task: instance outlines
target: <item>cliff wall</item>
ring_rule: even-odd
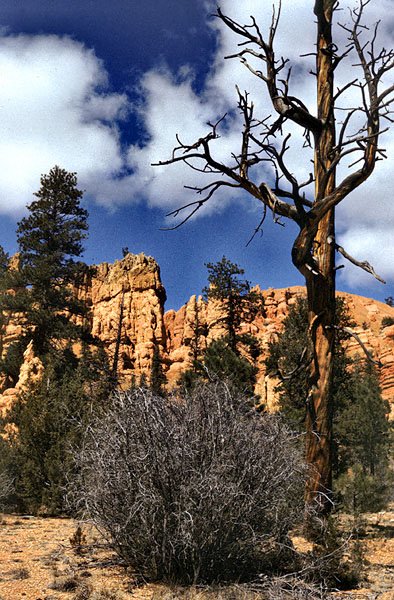
[[[165,292],[160,276],[160,269],[155,260],[142,254],[128,255],[112,264],[104,263],[94,267],[82,286],[77,290],[78,296],[84,299],[91,309],[90,324],[92,334],[102,340],[111,364],[114,358],[117,338],[120,332],[118,375],[121,385],[126,388],[132,381],[133,377],[138,381],[142,374],[149,376],[154,349],[156,345],[161,353],[170,388],[175,385],[182,371],[190,366],[192,360],[191,343],[195,337],[198,322],[200,348],[204,348],[214,339],[223,335],[220,305],[212,301],[207,304],[199,297],[193,296],[177,311],[171,310],[164,312]],[[351,317],[356,323],[354,330],[364,344],[382,364],[380,371],[383,396],[391,403],[394,418],[394,325],[382,327],[382,318],[394,316],[394,309],[381,302],[350,294],[340,293],[348,306]],[[258,290],[264,298],[265,311],[251,323],[243,323],[242,330],[258,338],[262,351],[257,364],[259,371],[256,391],[271,410],[275,409],[277,399],[274,390],[278,382],[265,373],[264,361],[270,341],[275,340],[283,326],[283,321],[291,305],[295,304],[297,296],[306,293],[301,286],[281,289]],[[3,381],[0,397],[0,409],[6,409],[17,395],[41,374],[42,367],[29,346],[26,351],[19,381],[12,388]],[[20,327],[9,320],[3,328],[2,338],[3,352],[20,333]],[[362,354],[362,349],[353,337],[348,343],[349,352]]]
[[[353,330],[368,350],[372,352],[375,359],[381,362],[380,379],[383,397],[389,401],[392,407],[392,418],[394,418],[394,325],[382,327],[382,320],[385,316],[394,318],[394,308],[372,299],[340,292],[337,294],[344,299],[352,319],[356,324]],[[207,305],[199,298],[192,296],[188,302],[177,311],[168,311],[165,315],[168,360],[169,368],[167,374],[170,384],[174,384],[183,370],[191,365],[190,341],[194,334],[197,311],[201,331],[206,332],[200,338],[201,347],[206,346],[211,339],[220,336],[223,332],[218,324],[220,309],[217,303],[211,302]],[[277,404],[277,396],[274,391],[278,381],[266,374],[264,363],[269,343],[277,338],[289,309],[296,301],[297,296],[306,294],[303,286],[280,289],[257,290],[264,296],[265,314],[258,317],[251,323],[243,323],[243,332],[252,334],[260,341],[262,353],[257,364],[259,370],[256,391],[267,406],[273,411]],[[355,338],[350,338],[347,344],[350,355],[363,354],[363,350]]]

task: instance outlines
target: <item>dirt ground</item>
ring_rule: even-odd
[[[24,516],[3,515],[0,519],[0,600],[55,600],[59,599],[78,600],[149,600],[160,595],[162,587],[150,585],[141,585],[119,565],[115,558],[104,546],[103,541],[94,529],[84,524],[80,531],[76,522],[70,519],[43,518]],[[367,516],[366,536],[363,542],[367,562],[365,587],[361,590],[340,594],[341,598],[352,598],[362,600],[394,600],[394,511]]]
[[[82,528],[82,538],[76,535],[78,523],[70,519],[27,517],[4,515],[0,524],[0,600],[52,600],[73,598],[79,594],[82,599],[90,597],[87,590],[96,592],[98,598],[120,600],[132,598],[136,600],[150,600],[154,590],[154,586],[142,588],[136,587],[131,576],[128,576],[109,551],[103,547],[103,542],[95,530],[85,524]]]

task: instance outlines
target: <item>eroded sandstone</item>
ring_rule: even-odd
[[[158,347],[163,360],[169,387],[175,386],[181,373],[191,365],[193,358],[193,346],[198,330],[198,342],[202,351],[214,339],[223,335],[224,331],[220,304],[216,301],[204,302],[201,297],[192,296],[188,302],[178,310],[164,312],[165,292],[160,276],[160,269],[155,260],[142,254],[137,255],[127,254],[124,258],[112,264],[104,263],[93,268],[78,290],[78,295],[86,301],[91,310],[90,321],[91,333],[102,341],[111,363],[114,358],[118,334],[120,334],[118,374],[121,387],[127,387],[135,377],[137,382],[143,373],[149,378],[154,348]],[[394,316],[394,309],[386,304],[371,299],[344,293],[338,293],[343,297],[356,324],[354,330],[364,345],[382,365],[380,371],[383,397],[391,403],[394,418],[394,324],[382,328],[382,318]],[[269,343],[277,338],[289,309],[296,301],[297,296],[306,293],[301,286],[279,289],[257,290],[264,297],[264,311],[252,322],[242,323],[242,331],[253,335],[259,340],[262,352],[257,364],[259,371],[256,391],[269,409],[273,410],[277,407],[276,380],[266,374],[264,362]],[[43,371],[30,347],[26,351],[20,377],[14,388],[3,381],[0,398],[0,408],[7,408],[21,390],[26,388]],[[21,334],[21,326],[7,318],[2,334],[2,353]],[[356,339],[351,338],[348,343],[349,352],[362,354],[362,350]]]

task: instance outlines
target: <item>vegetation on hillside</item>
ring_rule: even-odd
[[[379,510],[385,506],[390,496],[392,479],[389,467],[391,446],[390,425],[388,420],[389,404],[382,399],[377,370],[371,360],[351,359],[346,353],[347,330],[351,322],[345,304],[341,299],[337,299],[336,322],[337,331],[334,366],[333,387],[333,445],[335,488],[346,508],[355,511]],[[283,325],[283,330],[276,341],[271,343],[266,363],[268,370],[277,375],[281,380],[277,390],[280,395],[280,409],[292,428],[302,432],[307,411],[309,382],[308,365],[312,358],[307,332],[307,304],[305,298],[298,298],[297,303],[291,307]]]
[[[56,166],[48,174],[41,177],[41,186],[36,195],[37,199],[27,206],[29,215],[21,220],[17,230],[19,247],[18,262],[12,269],[8,268],[7,257],[3,251],[0,255],[0,269],[1,306],[4,324],[7,319],[13,319],[22,325],[22,335],[10,344],[4,353],[0,365],[5,380],[4,385],[16,385],[24,351],[31,342],[35,355],[39,357],[44,369],[42,378],[23,393],[1,420],[2,428],[6,433],[0,462],[14,482],[12,503],[20,509],[36,512],[40,510],[55,514],[65,509],[63,503],[65,479],[70,467],[69,452],[71,445],[77,445],[92,413],[97,413],[108,399],[109,386],[107,360],[99,348],[88,349],[87,342],[93,343],[84,322],[88,315],[88,308],[76,295],[76,286],[87,270],[86,265],[76,260],[83,252],[82,242],[87,232],[87,211],[79,205],[83,194],[77,187],[77,176]],[[78,342],[78,351],[73,346],[73,342]]]
[[[242,323],[251,322],[256,316],[264,311],[264,300],[262,295],[251,289],[249,281],[243,278],[244,271],[240,266],[224,257],[216,263],[207,263],[208,275],[208,286],[203,289],[203,297],[206,302],[211,301],[216,302],[218,306],[218,318],[210,327],[221,326],[225,332],[220,338],[212,340],[206,348],[202,349],[200,345],[200,341],[203,330],[199,318],[198,308],[196,304],[196,319],[194,335],[190,342],[192,361],[192,367],[183,373],[179,382],[181,386],[189,389],[200,380],[225,380],[239,391],[253,397],[257,374],[258,370],[255,363],[260,353],[259,343],[257,339],[249,334],[242,333],[241,329]],[[209,330],[204,330],[205,337],[209,334]]]
[[[207,263],[209,284],[204,290],[204,300],[218,304],[218,318],[214,325],[224,334],[202,348],[201,339],[210,336],[206,326],[202,326],[197,304],[195,327],[189,347],[193,366],[182,375],[180,387],[171,394],[166,387],[165,365],[157,343],[154,349],[151,371],[127,392],[115,392],[118,381],[117,363],[110,368],[105,352],[84,326],[89,312],[73,291],[88,267],[77,261],[87,229],[87,213],[79,204],[81,196],[75,175],[56,167],[42,179],[38,199],[27,207],[31,214],[18,224],[19,268],[10,269],[6,252],[0,251],[0,299],[3,328],[9,318],[18,317],[24,332],[6,348],[0,364],[5,386],[17,383],[24,350],[30,344],[43,365],[42,377],[21,394],[0,423],[0,500],[17,510],[41,514],[84,514],[106,533],[111,544],[125,562],[145,577],[186,584],[249,580],[262,574],[308,573],[308,578],[329,585],[332,577],[343,583],[349,578],[342,565],[343,543],[331,527],[318,527],[320,538],[308,559],[296,551],[289,535],[306,519],[313,523],[311,506],[306,514],[303,489],[309,474],[300,444],[309,398],[309,365],[314,355],[307,332],[307,304],[301,298],[290,311],[278,340],[271,344],[267,366],[281,377],[280,391],[281,415],[268,415],[255,410],[256,363],[260,353],[258,340],[243,332],[243,324],[264,313],[263,296],[251,290],[242,268],[225,257],[217,263]],[[345,353],[346,329],[351,324],[343,302],[337,302],[336,339],[332,404],[333,408],[336,491],[341,507],[356,513],[386,506],[391,478],[389,467],[390,429],[387,419],[388,406],[381,399],[377,373],[371,363],[349,359]]]

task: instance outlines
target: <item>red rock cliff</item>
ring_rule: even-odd
[[[380,371],[383,397],[392,404],[392,418],[394,418],[394,325],[382,327],[382,318],[387,317],[394,317],[394,308],[375,300],[350,294],[339,292],[349,309],[350,315],[357,325],[352,329],[364,344],[382,364]],[[169,368],[167,374],[170,383],[174,384],[182,371],[191,364],[190,343],[193,333],[197,309],[200,324],[207,333],[200,341],[203,348],[212,339],[220,336],[223,332],[217,322],[220,309],[217,303],[211,302],[207,304],[193,296],[179,311],[168,311],[165,315],[165,325],[167,333],[167,347]],[[269,342],[274,340],[282,328],[282,324],[290,306],[294,304],[297,296],[305,294],[304,287],[292,287],[281,289],[270,289],[259,292],[264,296],[265,314],[255,319],[254,323],[243,323],[243,331],[253,334],[260,341],[262,352],[257,364],[259,371],[256,391],[261,397],[262,401],[271,409],[275,409],[277,399],[274,391],[277,381],[266,375],[264,364]],[[351,338],[348,343],[349,354],[364,354],[356,339]]]
[[[164,314],[165,291],[160,278],[160,269],[155,260],[142,254],[136,255],[129,254],[112,264],[104,263],[96,267],[77,293],[85,299],[91,310],[90,322],[92,333],[102,340],[110,359],[113,359],[119,327],[121,308],[123,304],[123,315],[120,332],[119,365],[120,382],[125,387],[130,384],[133,376],[138,380],[142,373],[149,375],[154,347],[158,346],[162,356],[170,387],[175,385],[181,372],[191,365],[190,341],[194,338],[197,314],[200,326],[204,332],[199,341],[202,348],[224,333],[220,321],[220,305],[216,302],[204,303],[201,298],[191,297],[189,301],[177,311],[171,310]],[[382,318],[394,316],[394,309],[381,302],[355,295],[340,293],[348,306],[351,316],[357,324],[354,329],[362,341],[382,363],[381,374],[381,384],[384,397],[390,401],[394,417],[394,325],[382,328]],[[274,390],[277,382],[265,374],[264,359],[270,341],[277,337],[289,308],[304,291],[300,286],[284,289],[270,289],[261,291],[265,305],[264,316],[260,316],[252,323],[243,323],[243,331],[251,333],[261,341],[262,354],[258,361],[259,374],[256,392],[271,409],[275,409],[276,397]],[[9,389],[3,381],[0,397],[0,409],[8,407],[15,395],[41,374],[41,366],[28,347],[20,378],[15,388]],[[20,329],[10,320],[4,328],[2,336],[2,352],[6,351],[8,344],[20,335]],[[349,352],[353,353],[362,352],[356,340],[350,339]]]

